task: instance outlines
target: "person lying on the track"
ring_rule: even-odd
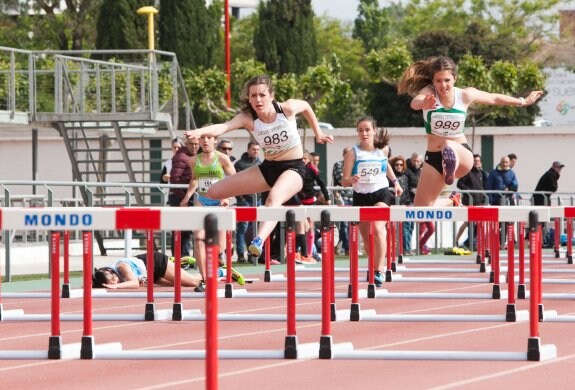
[[[144,253],[130,258],[122,258],[104,267],[94,269],[94,273],[92,279],[92,288],[98,288],[125,289],[143,287],[147,282],[147,275],[146,262],[147,254]],[[159,252],[154,252],[154,283],[163,286],[173,286],[175,281],[175,271],[174,262],[170,261],[167,256]],[[189,273],[185,271],[181,273],[181,285],[184,287],[195,287],[199,285],[202,279],[201,275]],[[245,282],[243,276],[232,268],[232,279],[242,286]],[[219,276],[225,276],[225,270],[220,269]]]

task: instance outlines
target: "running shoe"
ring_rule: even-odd
[[[182,269],[186,270],[194,267],[196,262],[195,258],[191,256],[182,256],[180,260],[180,265]],[[169,261],[174,262],[175,262],[175,257],[168,257]]]
[[[384,281],[384,277],[382,273],[379,271],[375,271],[374,274],[374,282],[376,287],[381,287]]]
[[[430,255],[431,253],[430,249],[427,247],[425,246],[420,248],[420,254],[423,255]]]
[[[232,280],[236,282],[240,285],[244,285],[245,284],[245,280],[242,274],[236,270],[232,267],[231,270],[232,274],[231,276]],[[222,269],[226,269],[225,265],[224,267],[223,265]]]
[[[259,237],[255,237],[252,241],[248,249],[251,254],[258,257],[260,256],[263,250],[263,242],[261,238]]]
[[[300,259],[300,264],[316,264],[317,262],[312,256],[304,257],[306,256],[301,256]]]
[[[200,284],[194,288],[194,291],[197,292],[205,292],[206,290],[206,286],[205,281],[202,280]]]
[[[445,147],[442,151],[442,157],[443,175],[445,184],[449,185],[453,184],[455,177],[456,159],[456,155],[454,151],[451,147]]]
[[[461,195],[458,193],[454,191],[450,194],[449,199],[453,202],[453,206],[458,207],[462,207],[461,199]]]

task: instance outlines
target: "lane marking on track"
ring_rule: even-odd
[[[517,373],[524,371],[535,369],[539,369],[543,366],[558,363],[575,358],[575,354],[571,354],[566,356],[546,361],[540,362],[531,362],[532,364],[507,370],[502,371],[495,373],[487,375],[480,376],[462,381],[455,382],[442,386],[434,387],[429,390],[444,390],[449,389],[460,388],[463,386],[477,383],[492,379],[498,378]]]

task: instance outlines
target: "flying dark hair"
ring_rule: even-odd
[[[434,75],[438,72],[448,70],[451,72],[454,77],[457,77],[457,66],[453,60],[448,57],[442,56],[440,57],[430,57],[426,59],[415,62],[411,65],[408,68],[403,74],[397,85],[398,89],[398,94],[405,94],[415,96],[425,87],[432,84]]]

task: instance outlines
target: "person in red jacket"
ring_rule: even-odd
[[[170,184],[183,184],[188,185],[191,179],[192,175],[190,163],[190,158],[197,154],[200,146],[198,139],[187,139],[185,143],[185,147],[181,147],[177,150],[172,159],[172,167],[170,171]],[[187,188],[170,188],[168,196],[168,203],[170,207],[180,207],[181,200],[186,196]],[[188,231],[181,231],[181,256],[190,256],[192,248],[192,232]],[[172,233],[171,244],[172,253],[175,257],[174,242]],[[189,206],[193,206],[193,199],[190,199]]]

